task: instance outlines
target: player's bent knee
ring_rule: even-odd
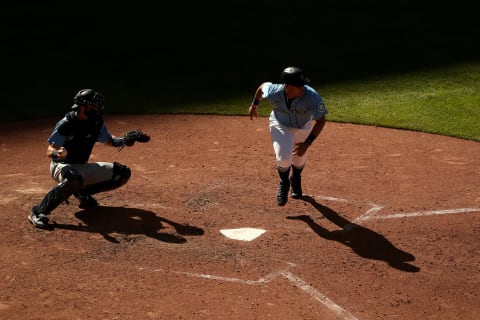
[[[129,167],[125,165],[121,164],[117,162],[114,162],[113,171],[113,175],[112,182],[114,183],[115,187],[119,187],[123,185],[130,179],[131,175],[131,171]]]
[[[79,172],[71,168],[67,167],[62,169],[61,176],[62,174],[62,180],[57,186],[58,193],[67,198],[72,194],[80,190],[83,184],[83,179]]]
[[[65,167],[61,169],[61,172],[62,180],[76,181],[80,184],[84,183],[83,182],[83,179],[80,173],[76,170],[72,168],[68,167]]]
[[[82,177],[74,170],[67,170],[63,173],[63,178],[61,182],[54,187],[49,194],[50,194],[51,199],[49,199],[49,203],[56,204],[52,207],[54,208],[60,203],[66,200],[71,195],[81,190],[82,186]]]

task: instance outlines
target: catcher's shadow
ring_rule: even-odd
[[[135,234],[142,234],[160,241],[171,243],[183,243],[187,240],[182,236],[193,235],[197,236],[205,234],[203,229],[193,226],[177,223],[168,219],[158,216],[153,212],[135,208],[116,207],[104,206],[99,206],[79,211],[74,215],[84,223],[77,225],[71,225],[54,223],[53,228],[65,229],[70,230],[97,233],[101,234],[105,239],[111,242],[118,243],[120,242],[110,234],[115,233],[128,235]],[[167,232],[161,232],[160,230],[165,228],[163,223],[165,223],[175,228],[176,234],[172,234]]]
[[[309,215],[290,216],[286,219],[299,220],[304,221],[312,230],[320,236],[328,240],[333,240],[341,243],[349,247],[360,256],[365,258],[386,261],[391,267],[408,272],[417,272],[421,269],[407,262],[416,260],[413,255],[396,247],[382,235],[362,226],[350,222],[331,209],[316,202],[315,199],[309,196],[305,196],[301,199],[309,203],[323,215],[327,219],[342,229],[340,230],[330,231],[318,224]]]

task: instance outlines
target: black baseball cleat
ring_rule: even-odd
[[[288,193],[290,188],[290,184],[288,183],[280,182],[278,189],[277,196],[277,203],[279,206],[283,206],[287,203],[288,199]]]
[[[98,201],[97,203],[96,199],[91,196],[76,196],[76,197],[79,201],[79,208],[84,209],[86,209],[92,207],[98,206]]]
[[[301,199],[303,195],[303,193],[301,185],[301,178],[300,176],[296,177],[292,176],[291,179],[291,188],[292,186],[291,197],[294,199]]]
[[[28,215],[28,219],[35,227],[42,228],[49,228],[49,221],[48,217],[44,214],[37,214],[32,211],[30,215]]]

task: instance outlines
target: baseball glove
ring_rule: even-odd
[[[123,147],[127,146],[131,146],[136,142],[146,143],[146,142],[150,141],[150,135],[147,134],[138,129],[136,130],[131,130],[124,134],[123,139],[123,143],[120,147],[119,150],[123,149]]]

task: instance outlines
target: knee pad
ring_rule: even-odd
[[[58,189],[57,193],[62,194],[62,196],[67,198],[72,194],[79,191],[83,184],[83,179],[79,172],[72,168],[66,167],[61,170],[62,181],[57,185],[55,189]]]
[[[79,191],[83,184],[83,179],[79,172],[72,168],[67,167],[63,168],[61,172],[62,180],[56,187],[57,191],[63,195],[61,196],[67,198],[72,194]]]
[[[83,184],[83,179],[79,172],[76,170],[72,168],[68,167],[64,167],[61,171],[62,180],[67,180],[72,181],[70,182],[76,181],[80,184]]]
[[[112,180],[113,184],[117,187],[119,187],[123,185],[130,179],[131,175],[131,171],[129,167],[121,164],[117,162],[113,162],[113,175]]]

